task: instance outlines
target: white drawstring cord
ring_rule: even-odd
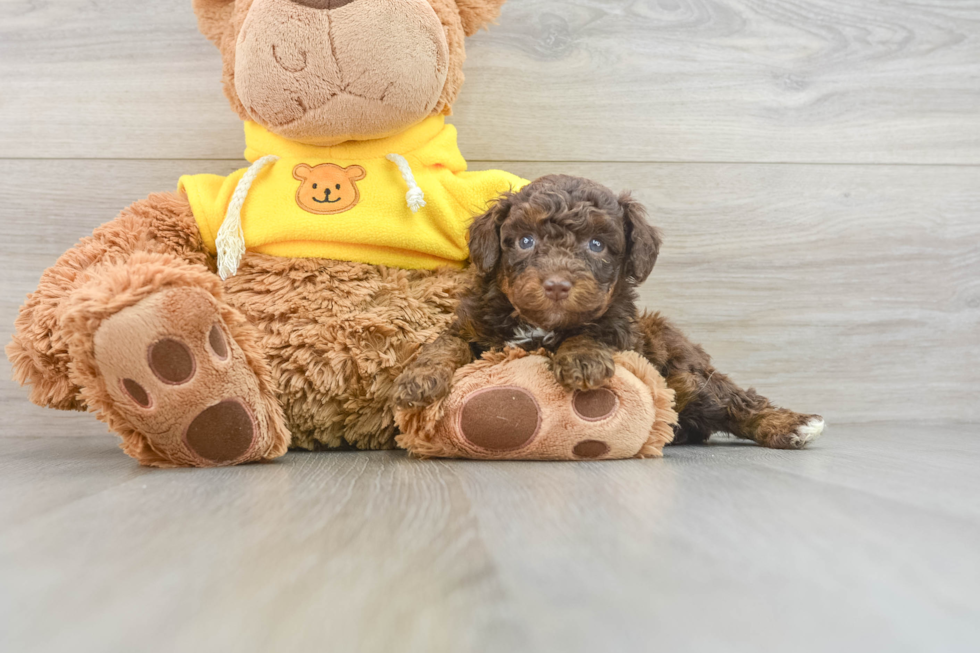
[[[396,164],[405,182],[409,189],[406,195],[406,199],[409,207],[413,213],[416,212],[426,205],[424,198],[424,193],[415,180],[411,167],[405,157],[395,153],[391,153],[386,156],[386,159]]]
[[[268,155],[257,160],[251,165],[237,185],[229,204],[226,216],[219,229],[216,239],[216,246],[218,257],[218,272],[222,280],[226,280],[231,276],[235,275],[246,249],[243,230],[241,224],[241,210],[251,186],[258,174],[268,165],[277,161],[280,157],[273,155]]]

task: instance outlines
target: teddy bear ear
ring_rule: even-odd
[[[301,181],[305,181],[309,176],[312,171],[312,169],[309,165],[300,163],[293,170],[293,177],[297,180]]]
[[[349,180],[353,182],[359,181],[363,179],[367,176],[366,170],[362,167],[358,165],[353,165],[345,168],[345,173]]]
[[[506,0],[456,0],[465,34],[471,36],[497,18],[503,5]]]
[[[193,0],[193,8],[198,20],[199,30],[221,49],[224,39],[231,33],[233,11],[235,6],[235,0]]]

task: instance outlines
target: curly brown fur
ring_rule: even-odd
[[[472,225],[469,238],[473,278],[461,297],[453,328],[434,345],[424,348],[417,363],[404,372],[395,395],[401,406],[427,405],[448,394],[453,371],[481,352],[514,346],[529,350],[542,347],[555,352],[554,369],[558,381],[571,390],[601,386],[613,373],[613,352],[627,350],[641,353],[657,367],[675,393],[680,418],[676,442],[704,442],[713,432],[725,431],[772,448],[797,448],[805,445],[809,427],[821,418],[777,408],[753,390],[743,390],[711,366],[710,357],[659,314],[638,314],[635,288],[650,275],[660,251],[661,233],[646,222],[644,208],[627,193],[619,195],[587,179],[559,175],[540,178],[519,192],[506,195]]]

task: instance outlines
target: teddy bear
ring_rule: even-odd
[[[144,465],[158,467],[231,465],[277,458],[289,448],[392,448],[398,431],[390,400],[394,380],[423,344],[436,338],[451,320],[467,254],[466,232],[471,219],[502,193],[520,188],[525,180],[501,171],[470,172],[456,144],[456,130],[445,122],[463,81],[464,39],[495,19],[504,0],[192,0],[200,29],[222,53],[224,92],[244,124],[247,166],[228,176],[182,176],[175,191],[154,194],[130,206],[61,256],[45,273],[19,313],[7,352],[17,381],[30,386],[32,402],[57,409],[91,411],[121,438],[121,449]],[[432,454],[437,436],[406,415],[405,446],[418,442],[420,455]],[[653,431],[645,424],[631,453],[638,454]],[[506,446],[494,455],[508,457]]]

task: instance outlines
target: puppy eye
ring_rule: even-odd
[[[337,184],[336,187],[337,190],[340,190],[341,188],[341,184]]]
[[[316,190],[318,186],[317,183],[314,183],[312,186],[313,189]]]
[[[595,253],[602,253],[605,249],[605,244],[601,240],[597,239],[593,239],[589,242],[588,246],[590,250]]]
[[[535,238],[529,235],[525,235],[519,239],[519,247],[526,250],[532,248],[535,244]]]

